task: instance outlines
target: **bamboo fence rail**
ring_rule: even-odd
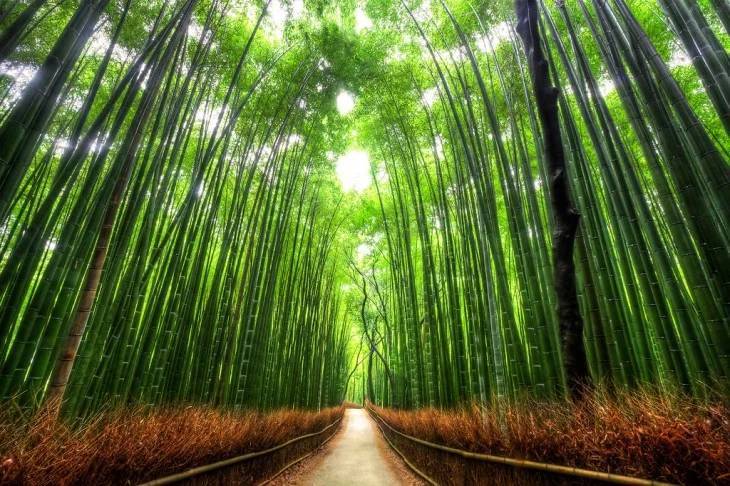
[[[342,418],[338,418],[336,421],[317,432],[303,435],[292,439],[274,447],[259,451],[245,454],[224,460],[193,468],[183,472],[167,476],[143,483],[139,486],[158,486],[177,483],[189,479],[236,465],[251,459],[270,454],[305,439],[321,435],[337,425],[341,422]],[[312,452],[310,452],[289,463],[275,474],[274,476],[263,483],[264,484],[299,462],[312,454]],[[334,436],[335,431],[319,446],[321,446]]]
[[[439,484],[414,466],[396,446],[392,443],[383,429],[381,424],[395,434],[408,440],[430,448],[443,451],[469,459],[500,464],[512,467],[535,470],[561,475],[570,476],[616,484],[639,486],[671,486],[671,483],[657,481],[572,467],[492,455],[469,452],[426,441],[403,433],[392,427],[368,406],[367,409],[390,445],[405,461],[408,466],[429,483],[434,485]]]

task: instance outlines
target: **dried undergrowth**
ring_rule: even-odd
[[[283,410],[267,413],[245,412],[228,412],[201,406],[188,407],[119,409],[101,414],[79,428],[73,429],[55,421],[50,414],[40,412],[31,421],[7,414],[0,419],[0,484],[47,485],[70,484],[111,484],[149,480],[197,466],[247,453],[269,448],[301,435],[321,430],[342,415],[344,409],[337,407],[318,412]]]
[[[392,426],[404,433],[429,441],[468,451],[513,457],[684,484],[730,484],[730,407],[720,402],[708,404],[677,396],[668,396],[645,391],[634,391],[615,394],[599,393],[579,404],[537,401],[523,402],[518,406],[501,407],[501,416],[492,409],[475,406],[456,411],[443,411],[432,409],[407,411],[374,407],[378,414]]]

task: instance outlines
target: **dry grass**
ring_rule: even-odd
[[[228,412],[200,406],[159,409],[122,409],[101,414],[76,431],[54,421],[49,415],[42,412],[30,421],[7,415],[0,422],[0,484],[47,485],[70,484],[115,484],[148,480],[227,458],[272,447],[295,437],[323,429],[344,413],[342,408],[332,408],[317,412],[283,410],[269,413],[241,412]]]
[[[384,420],[401,432],[429,441],[469,451],[500,455],[685,484],[730,484],[730,409],[724,403],[704,404],[685,398],[642,391],[620,393],[611,397],[602,392],[580,404],[532,401],[518,406],[503,407],[501,417],[493,410],[475,406],[459,411],[442,411],[431,409],[409,411],[375,408]]]

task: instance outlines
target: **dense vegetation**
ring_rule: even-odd
[[[88,2],[42,6],[26,36],[32,49],[19,46],[14,66],[31,71],[37,58],[43,63],[23,91],[6,76],[5,117],[2,132],[3,255],[2,284],[2,396],[31,404],[46,395],[62,396],[72,364],[66,408],[81,415],[110,401],[156,404],[173,401],[195,401],[228,406],[319,406],[340,402],[346,365],[345,333],[337,288],[341,273],[332,257],[338,220],[332,213],[336,202],[324,158],[327,93],[317,93],[313,86],[327,78],[306,46],[287,47],[269,42],[260,32],[265,11],[252,5],[253,19],[230,6],[190,1],[174,4]]]
[[[725,405],[700,403],[687,397],[667,396],[649,390],[613,391],[609,394],[597,391],[577,402],[527,398],[515,404],[507,404],[499,409],[475,406],[452,410],[431,409],[405,410],[376,408],[379,418],[400,432],[430,442],[461,450],[504,457],[518,458],[640,478],[647,478],[672,484],[725,484],[730,463],[730,425],[726,419],[730,411]],[[559,484],[559,477],[532,470],[500,466],[490,462],[468,461],[448,453],[440,453],[389,433],[389,437],[420,468],[440,484],[485,484],[485,477],[492,484]]]
[[[353,269],[361,289],[363,333],[371,344],[382,343],[368,355],[368,395],[389,406],[443,406],[474,398],[485,402],[497,397],[513,398],[526,391],[536,396],[560,396],[566,387],[553,282],[550,236],[553,232],[545,147],[524,51],[511,27],[515,20],[510,6],[439,3],[412,13],[410,28],[421,68],[395,63],[386,88],[365,90],[361,140],[383,165],[382,177],[374,176],[378,214],[363,220],[372,253]],[[585,325],[584,338],[592,380],[612,386],[647,384],[703,395],[726,382],[728,367],[728,198],[723,194],[728,180],[728,128],[723,120],[728,93],[720,88],[728,66],[728,34],[719,21],[723,11],[702,2],[543,1],[541,26],[553,83],[563,91],[559,100],[560,122],[572,194],[581,217],[576,249],[579,299]]]
[[[342,407],[325,408],[318,411],[293,410],[259,411],[227,411],[205,406],[161,406],[153,409],[146,407],[128,407],[98,416],[81,427],[69,427],[45,409],[30,422],[5,410],[0,417],[0,485],[26,485],[93,484],[116,485],[140,484],[215,462],[276,447],[300,436],[319,432],[332,424],[337,424],[343,413]],[[258,484],[272,476],[288,463],[317,447],[329,434],[299,440],[276,455],[263,455],[213,475],[218,484]]]
[[[556,398],[566,394],[565,328],[558,325],[551,241],[555,209],[549,202],[556,174],[534,94],[528,54],[514,29],[515,13],[512,1],[355,1],[137,0],[2,1],[0,7],[0,398],[27,407],[64,397],[64,414],[81,418],[109,404],[199,403],[231,408],[326,407],[365,394],[383,406],[449,406],[468,401],[512,400],[522,394]],[[730,155],[730,13],[724,0],[546,0],[531,3],[540,7],[540,28],[550,81],[556,88],[568,188],[580,217],[576,242],[577,292],[584,327],[570,330],[584,343],[591,380],[610,387],[649,384],[702,397],[725,388],[730,362]],[[353,191],[338,184],[335,172],[367,159],[368,172]],[[342,106],[348,93],[354,94],[354,111]]]

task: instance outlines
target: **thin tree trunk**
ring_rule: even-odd
[[[113,229],[119,208],[125,195],[140,142],[154,102],[155,95],[169,64],[173,53],[183,38],[181,34],[188,23],[195,0],[189,0],[182,12],[182,16],[175,35],[162,55],[162,61],[151,74],[150,80],[133,122],[135,129],[128,134],[128,140],[123,151],[123,162],[112,191],[111,198],[106,206],[98,238],[95,245],[92,259],[84,280],[84,285],[75,314],[73,323],[53,371],[47,401],[54,408],[51,412],[56,415],[60,413],[65,392],[76,357],[94,302],[105,263]]]
[[[538,23],[540,19],[536,0],[516,0],[515,4],[518,22],[517,30],[524,44],[533,83],[533,87],[540,120],[543,129],[545,154],[548,170],[550,189],[550,202],[554,217],[553,243],[554,286],[557,298],[557,312],[563,357],[569,393],[572,399],[580,398],[591,384],[583,338],[583,321],[580,312],[576,287],[576,276],[573,253],[580,216],[571,201],[565,156],[560,129],[557,104],[559,91],[551,85],[548,64],[542,49]]]

